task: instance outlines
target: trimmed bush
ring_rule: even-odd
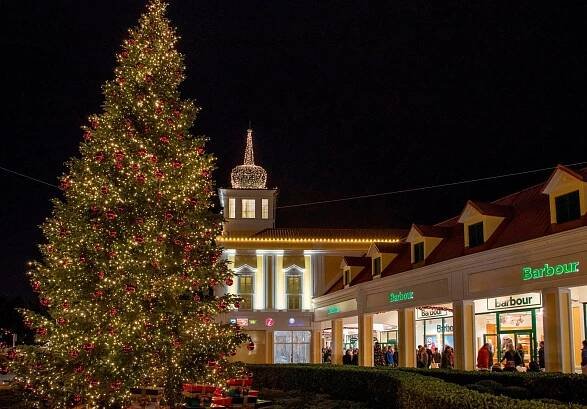
[[[533,399],[552,399],[563,402],[569,402],[587,405],[587,377],[579,374],[545,373],[491,372],[485,371],[468,371],[433,369],[400,368],[399,371],[437,378],[463,386],[477,383],[481,381],[490,380],[498,383],[505,387],[515,386],[525,388]]]
[[[334,398],[366,402],[373,408],[438,409],[472,409],[476,408],[523,409],[548,409],[579,408],[579,405],[554,404],[536,401],[525,401],[502,396],[497,396],[468,389],[456,384],[406,371],[326,365],[249,365],[249,369],[254,373],[254,385],[259,388],[271,388],[287,390],[299,390],[310,393],[327,393]]]

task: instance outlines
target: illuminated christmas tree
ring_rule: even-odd
[[[225,283],[231,284],[231,274],[214,240],[221,231],[221,219],[210,210],[214,190],[211,174],[215,159],[204,151],[204,139],[188,134],[198,110],[192,101],[181,99],[178,87],[184,78],[183,58],[175,48],[177,37],[165,16],[166,4],[159,0],[152,0],[118,53],[114,80],[105,83],[103,113],[90,117],[80,148],[81,157],[72,159],[68,165],[68,173],[61,178],[64,200],[55,200],[53,214],[42,226],[47,242],[41,246],[44,261],[31,263],[30,276],[32,285],[45,309],[42,315],[23,310],[25,323],[35,330],[37,346],[18,350],[13,367],[28,398],[47,401],[51,407],[65,407],[80,403],[93,407],[118,407],[128,405],[132,387],[161,386],[168,405],[178,402],[182,383],[190,381],[222,385],[224,380],[241,372],[242,368],[228,363],[227,359],[247,338],[237,327],[215,323],[216,314],[234,307],[239,300],[233,296],[215,296],[212,289]]]

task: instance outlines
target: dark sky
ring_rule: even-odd
[[[180,49],[186,56],[188,78],[183,87],[184,96],[196,99],[203,109],[195,130],[212,138],[209,147],[218,156],[218,185],[227,185],[230,169],[242,160],[245,130],[250,119],[255,130],[257,161],[269,171],[270,185],[280,187],[280,205],[380,192],[572,163],[587,160],[585,139],[586,83],[585,9],[557,2],[515,1],[315,1],[233,1],[173,0],[168,13],[182,37]],[[144,0],[64,1],[0,0],[0,36],[2,93],[0,165],[54,183],[63,170],[63,162],[76,153],[81,136],[80,127],[89,114],[100,111],[102,83],[112,77],[115,51],[143,8]],[[403,227],[413,222],[433,223],[459,213],[467,199],[490,200],[547,178],[547,173],[346,203],[279,210],[278,226]],[[42,240],[37,226],[51,213],[49,199],[58,193],[55,189],[1,172],[0,293],[27,293],[23,264],[36,254],[36,244]]]

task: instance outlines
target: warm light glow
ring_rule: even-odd
[[[368,238],[364,239],[350,238],[296,238],[286,239],[274,238],[252,237],[232,237],[220,236],[216,238],[218,242],[231,243],[237,242],[280,243],[336,243],[340,244],[345,243],[370,243],[375,242],[398,243],[400,239],[380,238]]]
[[[232,188],[237,189],[266,189],[267,173],[262,167],[255,165],[254,160],[253,142],[252,138],[253,130],[248,128],[247,133],[246,145],[243,165],[236,166],[231,173],[231,180]]]

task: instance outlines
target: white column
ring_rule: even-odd
[[[275,259],[275,291],[274,308],[277,310],[285,310],[286,308],[285,280],[285,274],[283,268],[283,254],[276,254]]]
[[[235,258],[236,253],[235,250],[225,250],[226,258],[228,262],[228,267],[231,272],[233,275],[233,284],[230,286],[226,286],[226,292],[229,294],[237,294],[237,278],[234,274]]]
[[[311,310],[312,306],[312,296],[313,280],[312,259],[312,255],[304,255],[305,266],[302,278],[302,310]]]
[[[265,280],[264,280],[266,272],[264,262],[264,254],[257,254],[257,265],[255,275],[255,284],[254,282],[255,289],[253,307],[256,310],[261,310],[265,309]]]

